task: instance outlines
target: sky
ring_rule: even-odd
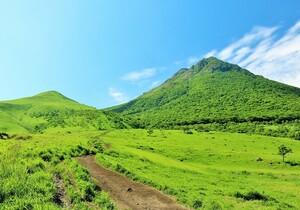
[[[300,87],[300,0],[253,0],[249,1],[233,0],[211,0],[207,1],[187,0],[94,0],[87,1],[71,0],[46,0],[42,1],[25,0],[0,0],[0,71],[1,75],[0,90],[0,100],[7,100],[30,96],[46,91],[55,90],[81,103],[98,108],[103,108],[126,102],[161,84],[182,68],[191,66],[205,57],[214,56],[225,61],[235,63],[255,73],[280,82]]]

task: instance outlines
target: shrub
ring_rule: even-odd
[[[183,128],[184,133],[187,134],[193,134],[193,133],[189,128],[185,127],[186,128]]]
[[[17,136],[16,135],[15,140],[31,140],[33,137],[29,135],[25,135],[27,136]]]
[[[89,140],[88,143],[89,147],[91,147],[91,148],[96,150],[96,152],[102,153],[104,152],[104,148],[103,143],[101,140],[93,139],[91,140]]]
[[[300,140],[300,131],[295,131],[294,135],[294,139],[299,140]]]
[[[201,202],[203,201],[197,200],[195,202],[194,200],[193,207],[193,208],[197,209],[202,207],[203,203]]]
[[[235,193],[235,197],[237,198],[241,198],[248,201],[253,200],[257,200],[268,201],[268,197],[259,193],[255,191],[254,192],[250,192],[246,194],[243,194],[239,192]]]
[[[10,136],[6,133],[0,133],[0,139],[4,140],[9,139],[10,139]]]
[[[52,154],[51,150],[46,150],[48,151],[43,151],[39,153],[39,155],[44,161],[49,162],[52,160]]]

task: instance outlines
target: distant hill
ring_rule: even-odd
[[[119,128],[126,128],[130,126],[126,120],[119,114],[107,111],[101,111],[96,109],[79,103],[66,97],[55,91],[49,91],[34,96],[15,100],[0,102],[0,132],[35,132],[73,130],[89,129],[93,130]]]
[[[247,70],[236,65],[225,62],[213,57],[202,60],[188,69],[186,68],[181,69],[172,77],[159,86],[129,102],[118,106],[112,107],[108,109],[122,113],[135,119],[138,126],[145,127],[150,127],[171,128],[178,126],[183,126],[212,123],[221,123],[234,122],[238,123],[247,122],[266,122],[273,121],[282,122],[300,119],[300,89],[267,79],[261,76],[255,75]]]

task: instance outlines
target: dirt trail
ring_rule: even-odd
[[[86,156],[77,158],[78,162],[90,170],[92,176],[97,182],[104,191],[109,192],[111,197],[117,204],[119,209],[146,209],[151,210],[155,209],[174,210],[186,210],[187,208],[180,205],[175,202],[171,197],[167,196],[162,193],[143,184],[135,182],[119,174],[105,168],[99,165],[95,160],[93,156]]]

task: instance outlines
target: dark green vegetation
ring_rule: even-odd
[[[99,136],[91,135],[82,136],[78,134],[62,134],[58,135],[42,134],[33,134],[29,140],[14,138],[0,142],[0,209],[60,209],[64,208],[81,210],[84,209],[116,209],[115,205],[109,200],[109,195],[105,193],[97,186],[90,176],[89,172],[77,163],[72,157],[94,154],[98,152],[103,152],[102,142],[99,140]]]
[[[102,164],[131,178],[152,186],[168,194],[172,195],[179,201],[192,208],[200,209],[300,209],[300,142],[285,138],[216,132],[200,132],[192,131],[194,134],[186,134],[182,131],[160,130],[153,130],[151,136],[144,130],[115,130],[101,137],[110,147],[103,152],[96,155],[97,160]],[[286,164],[282,163],[281,156],[278,155],[278,146],[283,144],[296,151],[288,155],[288,160]]]
[[[255,75],[245,69],[243,69],[238,66],[221,61],[216,58],[212,57],[203,60],[188,69],[181,69],[174,76],[158,87],[125,104],[110,108],[109,110],[120,112],[130,117],[135,121],[135,125],[142,128],[150,128],[148,127],[160,128],[177,129],[181,127],[188,127],[203,130],[211,130],[250,133],[257,133],[265,135],[282,136],[288,136],[293,138],[300,139],[300,89],[270,80],[263,77]]]
[[[84,105],[78,103],[54,91],[51,91],[42,93],[35,96],[16,100],[0,102],[0,116],[1,122],[0,127],[0,131],[5,132],[26,132],[37,133],[46,131],[51,132],[85,130],[121,129],[131,127],[126,119],[119,114],[108,111],[103,111]]]

